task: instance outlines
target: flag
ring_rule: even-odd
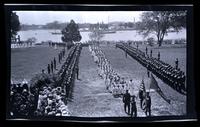
[[[166,97],[159,87],[157,82],[151,73],[150,89],[154,89],[164,100],[170,104],[170,100]]]
[[[144,91],[142,92],[146,92],[145,85],[144,86],[144,81],[142,79],[142,82],[139,88],[139,90]]]
[[[145,110],[146,108],[146,98],[145,100],[146,91],[144,81],[143,79],[139,87],[139,97],[142,101],[142,105],[141,106],[142,110]]]

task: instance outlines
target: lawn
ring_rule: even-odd
[[[70,111],[72,116],[89,117],[109,117],[127,116],[123,110],[123,104],[121,98],[114,98],[111,94],[107,92],[105,87],[104,80],[100,78],[97,74],[97,66],[94,62],[90,53],[88,47],[83,47],[80,58],[79,71],[80,75],[79,76],[80,80],[76,80],[75,83],[72,102],[68,102],[68,107]],[[49,47],[37,46],[37,47],[17,49],[11,49],[11,76],[12,80],[20,81],[24,79],[30,80],[35,74],[40,73],[43,68],[47,73],[47,65],[54,57],[58,58],[58,54],[62,48],[55,49]],[[126,59],[124,51],[118,48],[116,49],[113,44],[109,46],[105,45],[101,47],[106,56],[109,60],[114,70],[123,77],[127,80],[133,79],[134,85],[131,90],[131,94],[137,95],[139,86],[142,79],[144,79],[147,89],[149,86],[149,80],[147,77],[147,70],[135,60],[129,56]],[[180,94],[168,86],[160,80],[156,78],[161,89],[167,97],[171,100],[171,104],[169,104],[162,99],[158,94],[154,92],[150,93],[152,100],[152,115],[155,116],[178,115],[182,115],[186,114],[186,97]],[[176,48],[175,47],[171,48],[168,47],[164,48],[160,48],[154,47],[153,56],[155,56],[158,49],[161,53],[161,59],[166,62],[172,64],[174,63],[175,58],[179,58],[181,70],[185,71],[186,63],[186,48],[182,47]],[[138,110],[138,116],[143,117],[145,116],[144,112],[140,109],[139,104],[139,99],[137,99],[136,102]],[[140,46],[141,50],[145,50],[145,46]]]
[[[11,49],[11,79],[14,81],[19,81],[19,82],[25,79],[29,81],[35,74],[43,72],[42,71],[43,68],[47,74],[47,65],[56,57],[57,62],[58,60],[58,54],[62,49],[63,48],[58,48],[56,49],[45,46],[35,46],[37,47],[25,48],[21,48]]]

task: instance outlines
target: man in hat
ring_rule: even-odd
[[[51,71],[53,75],[53,61],[51,61]]]
[[[150,57],[152,57],[152,49],[150,52]]]
[[[129,114],[130,114],[130,101],[131,97],[129,92],[128,91],[127,89],[126,92],[123,97],[124,109],[125,112]],[[128,113],[126,110],[128,106]]]
[[[130,98],[132,98],[131,101],[131,117],[133,117],[133,113],[134,113],[134,117],[137,117],[137,109],[136,105],[135,96],[134,95]]]
[[[175,63],[175,68],[178,69],[178,64],[179,62],[177,57]]]
[[[76,63],[75,68],[76,72],[77,80],[79,80],[79,68],[78,63]]]
[[[56,60],[54,56],[54,62],[53,60],[54,64],[54,68],[56,71]]]
[[[160,52],[158,52],[158,60],[160,60]]]
[[[146,107],[145,114],[149,116],[151,116],[151,98],[148,91],[147,93],[146,91]]]
[[[58,60],[60,64],[61,62],[60,63],[61,60],[61,54],[59,52],[58,56]]]
[[[127,59],[127,51],[125,49],[125,56]]]
[[[148,48],[146,46],[146,55],[148,55]]]
[[[48,74],[50,74],[50,64],[48,64],[47,71],[48,69]]]

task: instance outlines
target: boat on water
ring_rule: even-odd
[[[51,34],[63,34],[60,32],[51,32]]]
[[[62,34],[61,31],[58,31],[56,30],[52,32],[49,32],[54,35],[61,34]]]
[[[117,32],[115,31],[108,30],[104,31],[101,31],[101,34],[112,34]]]

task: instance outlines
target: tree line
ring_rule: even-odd
[[[146,12],[143,12],[141,16],[141,21],[136,23],[135,24],[136,29],[140,35],[141,33],[145,38],[153,35],[156,36],[158,45],[161,46],[163,42],[165,35],[167,35],[170,31],[171,30],[178,32],[183,28],[186,28],[186,16],[187,12],[185,11],[150,11]],[[46,27],[49,28],[54,29],[58,28],[62,29],[62,38],[61,36],[62,41],[67,43],[68,45],[72,45],[74,41],[75,42],[80,41],[82,38],[80,34],[79,28],[85,26],[75,23],[76,22],[72,20],[68,23],[64,24],[61,25],[58,21],[53,21],[55,22],[46,24]],[[100,23],[96,23],[98,24],[84,24],[87,26],[89,25],[89,28],[92,29],[92,33],[94,33],[89,36],[93,39],[95,39],[99,40],[103,37],[100,32],[97,31],[100,30],[95,28],[109,29],[108,28],[108,24]],[[20,29],[21,27],[19,20],[19,18],[16,12],[12,12],[11,15],[11,36],[14,37]],[[133,27],[134,25],[130,23],[121,24],[121,26],[131,27],[132,26]]]

